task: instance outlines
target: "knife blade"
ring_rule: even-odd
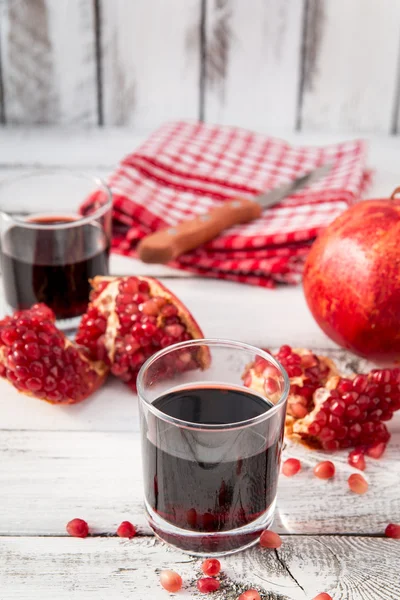
[[[292,194],[322,178],[330,172],[332,165],[327,163],[311,171],[272,190],[263,193],[250,199],[236,198],[226,202],[206,213],[178,224],[177,226],[158,231],[143,238],[137,248],[138,256],[144,263],[153,263],[164,264],[176,258],[185,252],[192,250],[216,237],[224,230],[234,225],[247,223],[259,217],[263,210],[274,205],[287,196]]]

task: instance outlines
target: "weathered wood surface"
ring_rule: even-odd
[[[110,598],[117,600],[160,598],[169,597],[159,584],[159,571],[171,568],[180,573],[184,581],[184,589],[176,596],[183,599],[205,597],[197,591],[195,584],[201,573],[200,567],[201,561],[166,547],[152,538],[136,538],[130,541],[123,541],[117,538],[89,538],[85,539],[5,537],[1,539],[0,554],[1,566],[1,600],[40,598],[44,600],[94,600]],[[322,591],[329,592],[335,600],[398,600],[400,593],[400,581],[395,566],[400,561],[400,544],[395,540],[361,537],[284,537],[282,548],[277,551],[261,550],[257,546],[243,554],[222,558],[221,591],[211,596],[217,600],[236,600],[241,592],[251,587],[257,588],[262,594],[263,600],[309,600]]]
[[[200,49],[199,38],[201,0],[170,0],[166,2],[143,0],[128,2],[124,0],[102,0],[100,4],[104,115],[105,125],[133,125],[138,129],[155,127],[167,119],[182,118],[198,118],[199,108]]]
[[[301,56],[302,22],[303,2],[296,0],[286,0],[279,2],[272,0],[257,0],[250,3],[239,0],[207,0],[205,67],[205,117],[208,121],[232,124],[250,128],[294,128],[297,114]]]
[[[6,123],[28,124],[39,123],[55,124],[96,125],[98,120],[95,44],[95,29],[93,3],[85,0],[9,0],[0,4],[1,69],[4,92],[4,114]]]
[[[400,4],[385,0],[378,3],[372,0],[308,0],[304,43],[305,48],[300,121],[301,129],[316,129],[323,127],[334,130],[347,130],[390,133],[393,127],[393,120],[397,94],[399,57],[398,35],[400,19]]]

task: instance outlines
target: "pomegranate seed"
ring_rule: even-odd
[[[261,547],[265,548],[276,549],[282,546],[282,540],[278,534],[270,530],[264,530],[260,537],[260,543]]]
[[[315,466],[313,471],[315,476],[321,479],[328,479],[332,478],[335,474],[335,468],[334,464],[330,461],[322,461]]]
[[[135,537],[136,533],[136,528],[128,521],[122,521],[117,530],[117,534],[119,537],[132,539],[131,538]]]
[[[370,457],[377,459],[381,458],[381,457],[385,451],[386,447],[386,443],[382,442],[369,446],[366,450],[366,454]]]
[[[43,385],[41,380],[37,378],[33,377],[32,377],[28,379],[27,379],[25,383],[27,389],[33,392],[36,392],[42,389]]]
[[[394,524],[390,523],[392,524],[388,524],[385,530],[385,534],[387,538],[388,537],[395,539],[400,539],[400,524]]]
[[[79,518],[75,518],[67,523],[66,528],[67,532],[70,536],[82,538],[86,538],[88,536],[89,530],[87,522]]]
[[[365,494],[368,489],[368,484],[367,482],[362,475],[358,474],[353,474],[349,476],[348,480],[348,484],[351,491],[358,494]]]
[[[307,415],[308,411],[307,407],[303,405],[300,403],[294,403],[290,404],[290,411],[289,411],[291,415],[297,418],[303,418]]]
[[[238,600],[261,600],[261,597],[257,590],[253,589],[251,589],[244,592],[239,596]]]
[[[204,574],[212,577],[218,575],[221,569],[221,565],[219,560],[215,559],[206,559],[202,564],[201,568]]]
[[[324,592],[317,595],[317,596],[312,599],[314,600],[333,600],[331,596],[327,593]]]
[[[294,475],[298,473],[299,472],[301,468],[301,464],[299,460],[295,458],[290,458],[285,461],[284,462],[282,468],[282,472],[285,476],[289,477]]]
[[[348,463],[352,466],[360,470],[364,471],[366,467],[365,457],[363,452],[357,449],[355,449],[349,453],[348,459]]]
[[[333,415],[337,416],[341,416],[345,413],[346,409],[346,405],[343,401],[343,400],[338,399],[333,401],[330,406],[330,410]]]
[[[179,574],[172,570],[163,570],[160,574],[160,582],[161,586],[169,592],[173,593],[179,591],[182,586],[182,578]]]
[[[216,579],[209,577],[205,578],[202,578],[197,581],[197,586],[198,590],[202,593],[210,593],[219,589],[220,585],[220,582]]]

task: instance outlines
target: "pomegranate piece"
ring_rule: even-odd
[[[260,546],[264,548],[276,549],[282,546],[282,540],[278,534],[270,530],[264,530],[260,537]]]
[[[400,524],[394,524],[390,523],[392,524],[388,524],[385,530],[385,536],[391,538],[396,539],[400,539]]]
[[[292,458],[285,460],[282,466],[282,472],[285,476],[289,477],[293,476],[299,472],[301,468],[301,464],[299,460],[295,458]]]
[[[75,518],[67,523],[66,530],[69,535],[73,537],[85,538],[89,535],[89,530],[87,522],[79,518]]]
[[[366,452],[367,456],[377,459],[381,458],[386,449],[386,443],[382,442],[379,442],[373,445],[366,448]]]
[[[321,479],[328,479],[332,478],[335,474],[335,468],[334,464],[330,461],[322,461],[315,466],[313,471],[315,476]]]
[[[238,598],[238,600],[261,600],[261,597],[257,590],[253,589],[251,589],[242,593]]]
[[[367,482],[362,475],[358,474],[353,474],[349,476],[348,480],[348,484],[351,491],[360,495],[366,493],[368,489],[368,484]]]
[[[220,583],[218,580],[211,577],[205,577],[207,578],[202,578],[197,581],[197,587],[200,592],[205,594],[206,593],[210,593],[215,591],[219,589],[220,587]]]
[[[169,592],[173,593],[179,591],[182,586],[182,578],[179,574],[172,570],[163,570],[160,574],[160,582],[161,586]]]
[[[135,537],[136,533],[136,528],[128,521],[122,521],[117,530],[117,534],[119,537],[131,539],[131,538]]]
[[[44,304],[36,304],[30,309],[16,312],[13,316],[8,316],[0,321],[0,375],[23,393],[40,398],[54,404],[70,404],[80,402],[93,393],[104,382],[108,369],[103,362],[90,360],[86,350],[76,346],[55,327],[55,314]]]
[[[198,325],[186,307],[165,287],[155,279],[143,277],[95,277],[92,281],[91,301],[86,312],[81,321],[76,337],[76,342],[87,349],[92,359],[105,361],[109,365],[113,374],[121,379],[135,391],[137,375],[142,364],[153,354],[160,349],[175,343],[204,337]],[[209,360],[209,353],[203,346],[194,351],[188,351],[176,358],[176,364],[170,368],[185,370],[207,367]]]
[[[331,596],[327,593],[324,592],[317,595],[317,596],[312,599],[314,600],[333,600]]]
[[[357,449],[355,449],[349,453],[348,459],[348,463],[352,466],[360,470],[365,470],[366,466],[366,464],[363,450]]]
[[[206,559],[202,564],[201,568],[204,574],[212,577],[218,575],[221,569],[221,565],[219,560],[215,559]]]

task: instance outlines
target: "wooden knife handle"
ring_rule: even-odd
[[[258,203],[251,200],[238,198],[225,203],[198,217],[181,223],[175,227],[171,227],[157,232],[142,239],[137,248],[139,258],[146,263],[155,263],[164,264],[184,253],[198,247],[216,237],[224,230],[234,225],[246,223],[259,217],[262,211],[262,207]]]

